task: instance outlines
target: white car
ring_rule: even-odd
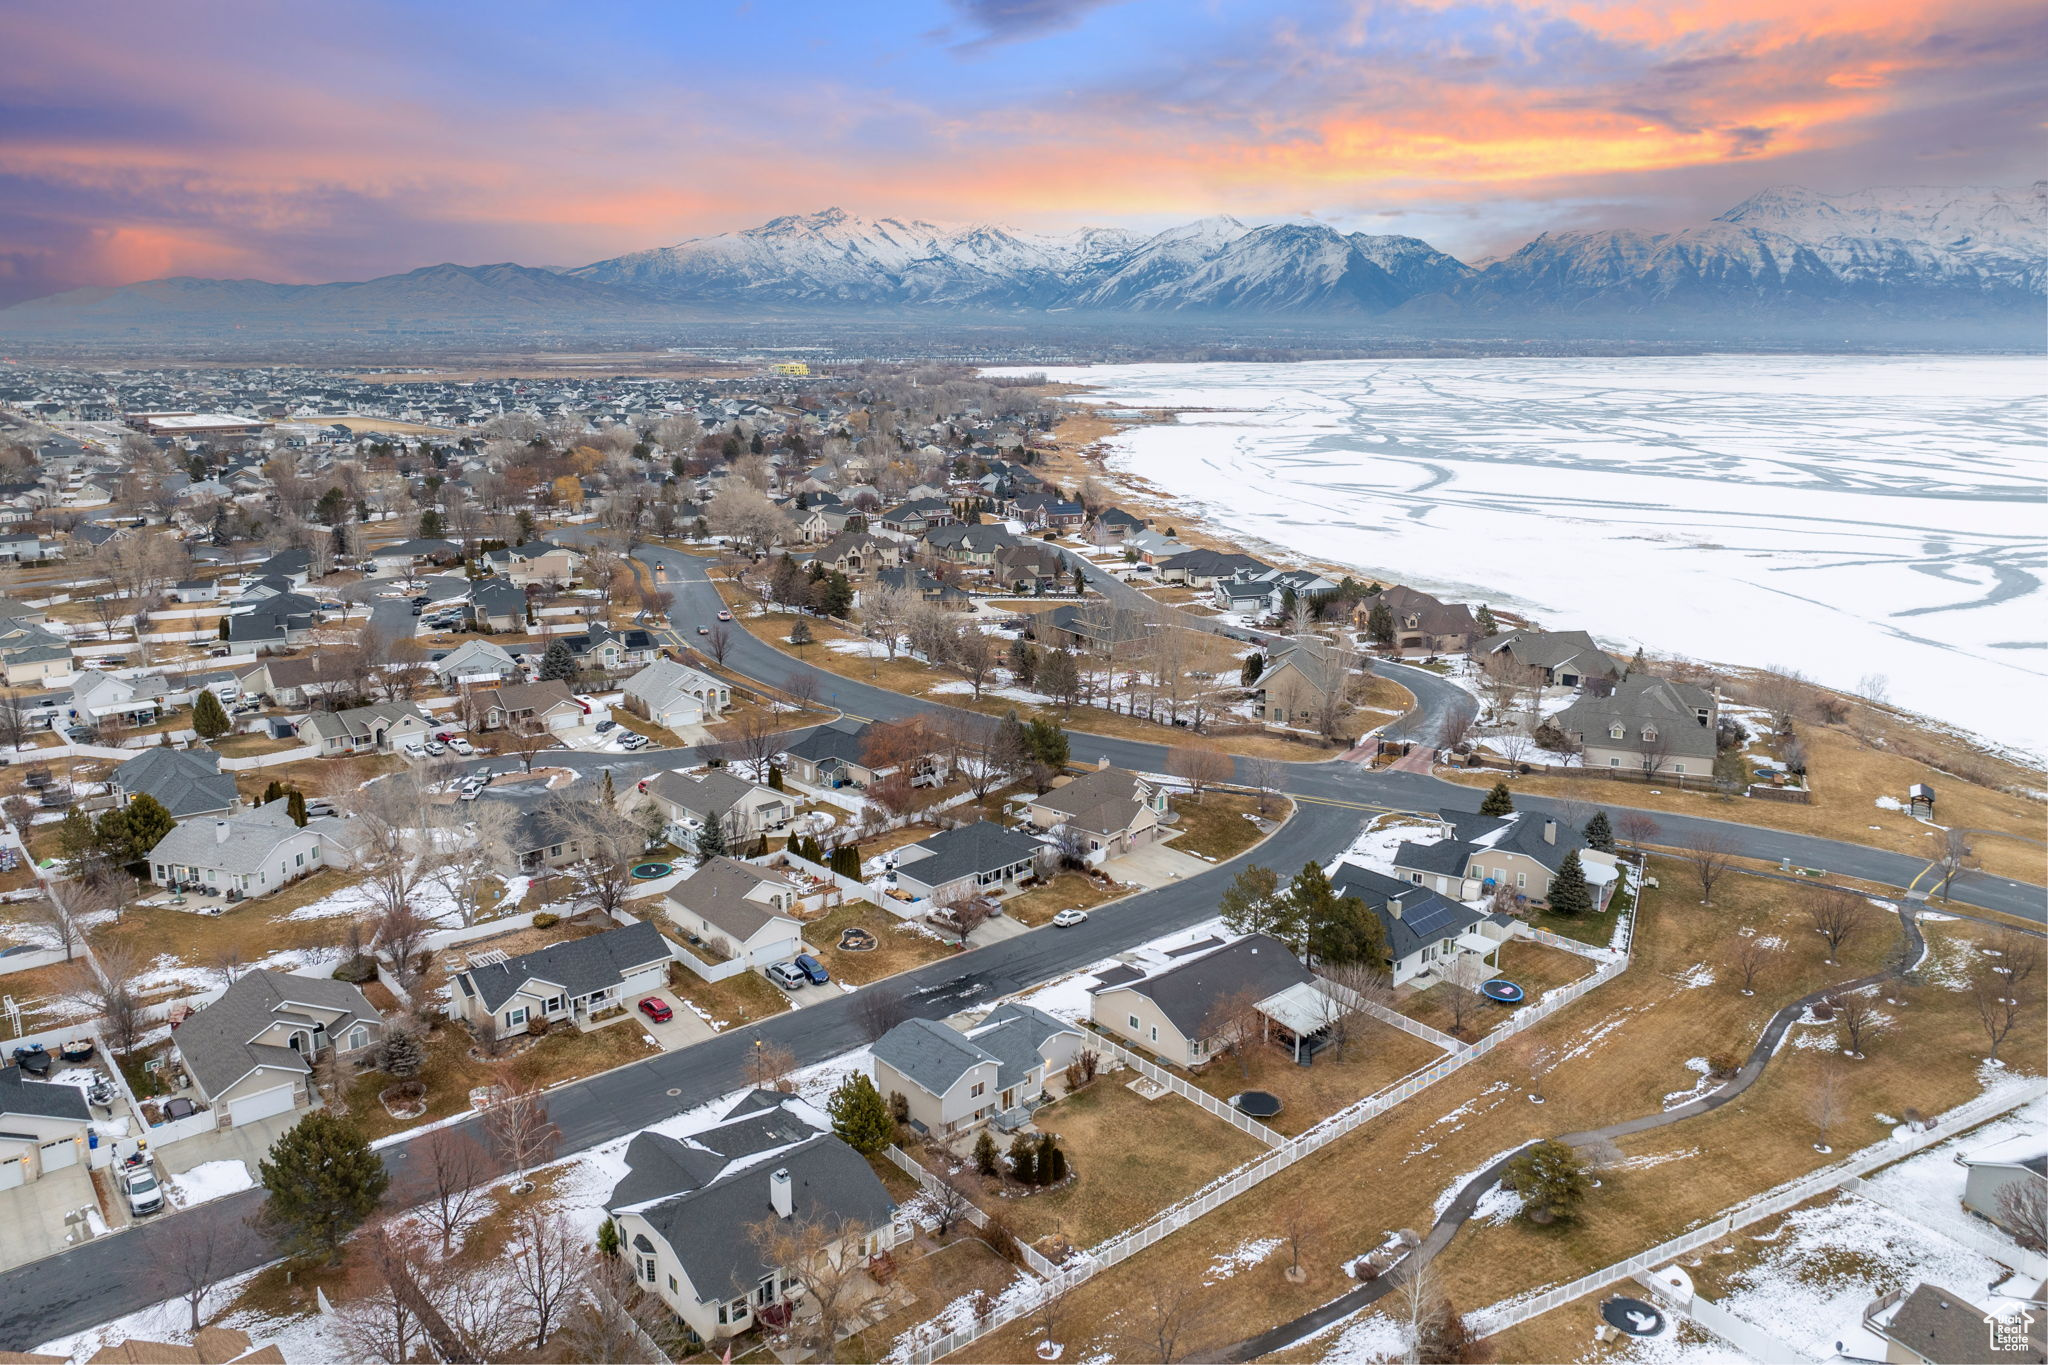
[[[1058,912],[1051,920],[1052,925],[1056,927],[1072,927],[1086,922],[1088,918],[1087,912],[1079,909],[1069,908]]]
[[[128,1172],[123,1178],[123,1191],[132,1214],[139,1217],[160,1212],[164,1207],[163,1188],[151,1168],[143,1167]]]
[[[465,757],[472,756],[475,751],[473,747],[465,738],[456,737],[447,741],[448,748],[456,754]]]
[[[403,752],[410,757],[419,758],[427,756],[426,747],[418,740],[404,742]]]
[[[424,746],[424,753],[428,756],[438,757],[447,751],[447,746],[438,740],[428,740]]]

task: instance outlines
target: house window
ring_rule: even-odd
[[[504,1016],[506,1027],[515,1029],[525,1026],[528,1021],[529,1013],[527,1007],[521,1006],[507,1011]]]
[[[981,1082],[975,1082],[970,1089],[970,1097],[979,1097],[985,1092],[985,1083]]]
[[[367,1031],[363,1026],[359,1025],[350,1030],[348,1036],[347,1049],[353,1051],[366,1046],[368,1036]]]
[[[1645,726],[1642,731],[1642,740],[1646,743],[1653,743],[1657,738],[1657,732],[1654,726]]]
[[[1474,862],[1469,873],[1469,877],[1476,880],[1483,878],[1483,868],[1478,864]]]
[[[1678,763],[1673,766],[1676,773],[1682,774],[1687,771],[1685,763]]]
[[[1149,1029],[1149,1037],[1151,1041],[1157,1043],[1159,1034],[1157,1027],[1155,1026]]]
[[[642,1275],[646,1282],[651,1284],[656,1281],[656,1261],[654,1256],[649,1255],[640,1258]]]
[[[1133,1014],[1127,1017],[1128,1027],[1133,1030],[1137,1030],[1141,1028],[1141,1022],[1139,1018]]]
[[[679,1288],[677,1279],[673,1274],[667,1277],[668,1288],[671,1293],[677,1293]]]
[[[1518,889],[1526,888],[1527,882],[1527,873],[1518,871],[1515,876],[1515,883]]]
[[[552,1014],[563,1011],[567,1006],[567,997],[563,995],[558,995],[547,1000],[545,1004],[545,1012]]]
[[[1609,726],[1609,734],[1611,738],[1619,740],[1625,737],[1625,728],[1621,723],[1617,722]]]
[[[1619,767],[1621,764],[1621,759],[1618,757],[1610,757],[1608,763],[1610,767]]]
[[[760,1280],[755,1292],[755,1301],[760,1304],[765,1305],[772,1303],[776,1296],[776,1276],[772,1273]]]

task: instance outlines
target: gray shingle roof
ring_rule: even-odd
[[[1001,1062],[993,1053],[940,1022],[916,1017],[895,1026],[873,1045],[873,1055],[933,1095],[944,1095],[971,1067],[992,1061]]]
[[[728,857],[714,857],[667,891],[665,899],[692,912],[743,944],[781,912],[764,902],[747,898],[763,885],[794,890],[781,876]]]
[[[644,921],[598,934],[558,943],[490,965],[470,968],[460,974],[472,983],[488,1010],[495,1011],[530,981],[541,981],[556,986],[573,999],[619,983],[631,970],[667,960],[671,955],[665,939],[653,924]]]
[[[936,887],[965,876],[994,871],[1038,857],[1044,848],[1035,838],[985,820],[940,833],[904,850],[923,849],[930,855],[907,861],[899,854],[899,876],[907,876],[924,885]]]
[[[219,754],[207,749],[189,750],[153,747],[120,765],[114,772],[113,783],[131,797],[146,794],[157,800],[176,818],[233,808],[238,801],[234,778],[219,771]]]
[[[216,869],[232,874],[250,874],[262,869],[278,847],[303,831],[289,816],[286,798],[247,811],[219,816],[201,816],[181,822],[150,850],[151,862]],[[339,821],[326,819],[309,822],[308,829],[318,826],[338,826]]]
[[[863,755],[866,747],[869,726],[865,723],[837,720],[817,727],[800,739],[789,744],[785,751],[788,755],[815,763],[828,758],[836,758],[865,766]]]
[[[89,1121],[90,1113],[83,1090],[77,1086],[36,1080],[25,1077],[18,1066],[11,1063],[0,1067],[0,1117],[11,1114],[48,1118]]]
[[[1715,697],[1704,688],[1636,672],[1618,681],[1611,697],[1581,696],[1553,718],[1560,728],[1597,747],[1621,748],[1643,753],[1657,752],[1670,757],[1713,759],[1717,750],[1715,730],[1700,721],[1699,711],[1715,712]],[[1611,736],[1610,726],[1619,721],[1625,732],[1618,740]],[[1653,728],[1656,741],[1642,739],[1645,727]]]
[[[1483,921],[1506,922],[1506,916],[1490,916],[1408,882],[1344,862],[1332,878],[1333,889],[1341,897],[1355,897],[1371,909],[1383,927],[1391,958],[1396,960],[1410,956],[1430,945],[1458,936]],[[1392,915],[1389,903],[1397,900],[1401,903],[1401,916]]]
[[[303,1075],[310,1069],[302,1056],[288,1047],[253,1044],[249,1041],[278,1019],[305,1018],[291,1009],[293,1002],[346,1012],[329,1030],[329,1036],[341,1036],[357,1021],[380,1023],[380,1014],[354,985],[330,979],[301,976],[259,969],[241,975],[218,1000],[188,1017],[173,1034],[179,1052],[205,1093],[215,1097],[262,1064]]]
[[[1264,934],[1252,934],[1144,977],[1103,988],[1128,988],[1149,998],[1186,1038],[1201,1037],[1204,1023],[1219,1001],[1248,991],[1263,999],[1290,986],[1311,981],[1313,975],[1278,941]]]

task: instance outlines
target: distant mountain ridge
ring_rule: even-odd
[[[1343,232],[1323,224],[1208,218],[1150,235],[1113,227],[1040,234],[991,224],[952,226],[894,218],[867,219],[833,208],[565,269],[441,265],[357,283],[306,285],[182,278],[70,291],[0,309],[0,329],[25,330],[243,317],[317,326],[674,316],[692,309],[817,313],[850,309],[1021,314],[1053,312],[1204,316],[1255,314],[1309,319],[1592,318],[1680,311],[1770,320],[1857,310],[1888,316],[1962,318],[2037,312],[2048,289],[2048,181],[2017,189],[1879,189],[1829,196],[1793,186],[1767,189],[1709,222],[1664,233],[1612,228],[1546,234],[1482,268],[1466,264],[1413,237]]]

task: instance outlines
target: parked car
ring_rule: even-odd
[[[634,732],[629,732],[618,741],[621,748],[630,751],[635,751],[647,747],[650,742],[647,736]]]
[[[123,1191],[131,1213],[139,1218],[159,1212],[165,1207],[162,1187],[153,1170],[145,1166],[127,1172],[123,1178]]]
[[[810,983],[816,985],[827,985],[831,979],[828,972],[818,960],[809,954],[799,954],[794,960],[792,965],[805,976]]]
[[[808,977],[791,963],[778,963],[766,969],[767,978],[787,991],[795,991],[807,984]]]
[[[1056,927],[1072,927],[1086,922],[1088,918],[1087,912],[1079,909],[1069,908],[1059,912],[1052,918],[1051,923]]]
[[[428,740],[424,746],[424,751],[427,756],[437,757],[447,752],[448,746],[437,740]]]
[[[656,995],[641,999],[638,1009],[656,1023],[663,1023],[670,1021],[673,1017],[673,1008]]]
[[[423,612],[423,608],[418,605],[412,605],[410,612],[411,616],[416,617],[422,616]]]
[[[426,748],[419,740],[411,740],[404,743],[402,752],[411,757],[420,758],[426,756]]]
[[[447,740],[447,747],[457,754],[465,757],[472,756],[475,751],[473,746],[464,738],[458,736]]]
[[[598,721],[593,728],[596,734],[604,734],[617,727],[617,721],[609,719]]]

